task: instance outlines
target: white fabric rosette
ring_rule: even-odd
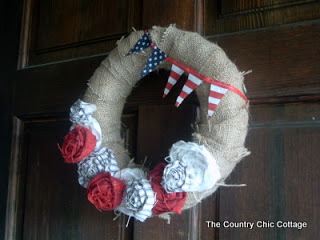
[[[70,108],[70,120],[73,124],[70,130],[72,130],[73,129],[75,125],[80,125],[89,129],[95,136],[97,140],[95,150],[99,149],[101,145],[102,139],[102,133],[101,128],[98,122],[92,115],[96,110],[96,108],[95,104],[93,104],[87,103],[78,99]]]
[[[155,203],[155,195],[149,182],[145,177],[144,173],[141,169],[135,168],[126,168],[116,173],[115,177],[125,181],[126,185],[126,189],[124,192],[122,203],[115,209],[129,216],[133,217],[142,222],[143,222],[148,218],[152,216],[152,209]]]
[[[165,167],[163,177],[162,185],[167,192],[194,192],[207,190],[212,188],[221,177],[218,165],[217,165],[216,161],[210,153],[204,146],[191,142],[178,141],[178,142],[174,144],[170,150],[169,157],[170,157],[169,164]]]
[[[102,172],[108,172],[113,176],[120,170],[116,161],[112,150],[108,148],[104,147],[97,151],[92,152],[90,155],[80,162],[78,164],[78,181],[80,185],[86,188],[91,179],[98,174]]]

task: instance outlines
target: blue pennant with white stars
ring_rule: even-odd
[[[149,57],[148,61],[145,66],[140,76],[141,78],[153,71],[153,70],[167,58],[167,55],[161,50],[156,46],[154,46],[154,48],[152,52],[150,57]]]
[[[150,39],[150,35],[149,32],[146,32],[138,41],[135,45],[126,55],[127,56],[133,53],[142,51],[143,50],[150,47],[152,43]]]

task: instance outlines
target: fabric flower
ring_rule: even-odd
[[[102,148],[97,151],[92,152],[89,156],[82,161],[78,163],[78,173],[79,179],[78,177],[79,184],[86,188],[90,180],[96,175],[101,172],[110,172],[111,176],[114,176],[115,173],[120,170],[116,161],[112,150],[108,148],[104,147],[105,148]]]
[[[101,128],[98,122],[95,118],[92,117],[92,115],[96,110],[96,106],[93,104],[87,103],[79,99],[71,106],[70,111],[70,120],[73,124],[70,130],[74,130],[72,129],[77,125],[79,125],[88,128],[95,136],[97,140],[96,146],[95,149],[98,150],[101,145],[102,139],[102,133]]]
[[[144,179],[140,179],[142,180],[133,180],[128,183],[128,186],[126,192],[126,204],[127,208],[132,210],[137,211],[141,209],[144,205],[147,199],[147,195],[146,191],[143,187]]]
[[[168,193],[178,192],[182,192],[183,190],[183,186],[185,185],[186,177],[186,165],[184,162],[180,161],[172,161],[164,170],[164,174],[163,172],[164,178],[164,183],[165,188]]]
[[[70,121],[75,124],[82,125],[86,124],[90,119],[94,111],[95,113],[96,109],[96,106],[93,104],[87,103],[78,99],[70,108]]]
[[[129,216],[131,216],[142,222],[143,222],[148,218],[152,216],[152,209],[155,203],[155,198],[154,193],[149,182],[145,177],[144,172],[140,169],[136,168],[130,169],[132,168],[126,168],[116,173],[115,176],[125,181],[127,186],[122,202],[116,209],[117,210]]]
[[[122,200],[123,192],[126,186],[124,182],[118,179],[111,176],[110,173],[103,172],[97,175],[89,182],[87,192],[88,200],[99,210],[112,210],[116,208],[120,204]]]
[[[166,212],[175,212],[179,214],[181,214],[182,208],[183,207],[187,197],[187,192],[168,193],[165,191],[161,184],[164,170],[166,165],[164,163],[160,163],[149,173],[148,178],[150,180],[153,191],[156,193],[156,203],[154,207],[153,208],[153,212],[156,214],[160,214]]]
[[[95,136],[92,134],[90,130],[84,127],[77,125],[76,125],[72,131],[71,131],[65,136],[64,141],[61,148],[58,146],[62,154],[62,155],[67,163],[75,163],[79,162],[90,154],[94,149],[97,141]]]
[[[210,153],[204,146],[191,142],[178,141],[177,143],[173,144],[169,154],[170,158],[170,162],[165,168],[163,176],[163,182],[161,183],[167,192],[191,192],[202,191],[207,190],[212,188],[221,177],[218,165],[213,157]]]

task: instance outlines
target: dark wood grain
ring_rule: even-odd
[[[8,195],[6,209],[6,227],[4,235],[5,239],[21,239],[22,235],[23,223],[23,207],[24,203],[25,185],[21,183],[23,183],[26,177],[26,163],[19,160],[24,157],[22,149],[23,143],[24,122],[19,119],[14,117],[13,125],[12,142],[12,146],[11,160],[9,172],[8,191]]]
[[[317,19],[320,17],[320,2],[317,0],[307,0],[303,1],[297,0],[296,1],[268,0],[263,1],[259,0],[242,0],[238,1],[228,0],[214,0],[216,1],[205,0],[205,9],[206,9],[204,18],[205,20],[204,35],[211,35],[234,32],[249,30],[266,27],[299,22]]]
[[[128,98],[124,111],[126,113],[138,113],[137,132],[137,138],[135,144],[135,155],[135,161],[142,164],[147,156],[145,166],[151,169],[159,162],[164,162],[164,158],[168,155],[168,151],[171,145],[179,139],[190,140],[192,131],[192,124],[196,117],[195,107],[197,106],[198,102],[195,94],[191,94],[177,110],[174,106],[175,101],[183,85],[186,80],[186,76],[183,76],[165,99],[162,99],[163,91],[169,72],[164,70],[160,70],[147,76],[138,83]],[[134,220],[133,239],[148,239],[152,238],[159,239],[183,239],[187,238],[192,239],[197,239],[198,233],[199,215],[197,208],[184,211],[182,215],[173,215],[169,226],[165,220],[157,218],[148,219],[143,223]]]
[[[208,225],[207,221],[218,222],[219,222],[219,210],[220,206],[219,201],[220,197],[219,192],[219,188],[214,194],[203,200],[197,205],[198,211],[198,234],[197,238],[193,238],[196,239],[219,239],[219,228],[212,227],[208,227]]]
[[[142,15],[142,27],[145,29],[152,27],[154,25],[166,27],[170,24],[176,24],[180,28],[187,30],[194,30],[194,20],[196,16],[196,12],[194,6],[196,0],[174,0],[176,1],[168,0],[164,0],[160,1],[154,0],[144,0],[142,7],[143,10]]]
[[[284,218],[290,220],[298,219],[308,224],[308,228],[300,231],[290,228],[286,230],[286,239],[317,239],[320,235],[320,231],[318,228],[320,221],[318,217],[320,214],[319,201],[320,203],[320,195],[318,189],[320,189],[320,184],[318,180],[320,176],[319,171],[315,170],[320,167],[319,156],[320,152],[319,149],[318,140],[320,136],[320,130],[319,115],[315,113],[315,117],[318,122],[302,128],[290,128],[285,130],[285,134],[284,151],[286,154],[284,165],[284,174],[285,182],[283,189],[285,193],[283,210]],[[307,229],[313,229],[310,231]]]
[[[72,61],[62,64],[54,64],[40,67],[24,69],[16,73],[16,93],[19,99],[25,99],[22,101],[17,101],[15,107],[15,115],[27,115],[48,114],[55,115],[60,112],[67,113],[70,106],[74,101],[83,95],[87,87],[86,83],[100,63],[104,57],[97,57],[99,58],[88,59],[84,59],[76,61]]]
[[[318,2],[317,0],[303,0],[305,1],[297,0],[290,0],[292,1],[284,0],[239,0],[241,1],[225,0],[223,1],[219,0],[219,18],[223,18],[234,17],[247,14],[254,13],[260,13],[282,9],[296,7],[303,5],[307,5]]]
[[[129,154],[132,159],[136,156],[137,144],[138,124],[138,112],[136,111],[128,114],[124,113],[121,119],[121,136],[124,140],[125,144],[125,148],[127,149]],[[127,110],[126,108],[125,111]]]
[[[25,185],[25,198],[24,205],[23,228],[23,239],[53,239],[53,235],[55,239],[83,239],[89,236],[93,239],[102,239],[106,236],[110,236],[110,238],[116,238],[119,234],[119,220],[113,221],[113,212],[100,212],[86,199],[86,190],[79,185],[77,181],[77,165],[66,164],[62,158],[58,148],[52,148],[57,142],[61,142],[70,125],[69,121],[59,121],[58,119],[34,120],[24,123],[22,158],[20,161],[26,163],[26,178],[20,180],[20,184]]]
[[[320,60],[319,56],[320,46],[318,43],[320,40],[320,22],[315,22],[310,24],[300,24],[292,26],[286,26],[269,29],[262,31],[210,38],[211,41],[215,42],[224,49],[231,60],[235,62],[238,67],[241,71],[245,71],[252,70],[253,72],[245,76],[245,83],[247,87],[249,99],[254,99],[257,101],[262,98],[264,102],[272,101],[273,96],[283,98],[288,97],[292,98],[297,96],[296,100],[304,100],[299,96],[305,96],[304,99],[320,93],[320,68],[319,70]]]
[[[177,109],[174,105],[148,105],[140,106],[139,109],[138,135],[137,142],[138,147],[137,150],[137,160],[142,163],[145,158],[147,158],[145,165],[150,169],[154,168],[159,162],[164,162],[164,158],[168,156],[168,151],[173,143],[177,142],[179,139],[187,141],[191,141],[192,125],[195,121],[195,117],[196,112],[192,105],[185,104]]]
[[[179,80],[172,89],[165,99],[162,98],[163,92],[169,75],[169,71],[161,69],[163,70],[156,71],[146,76],[137,83],[128,97],[126,103],[124,112],[128,113],[132,111],[138,111],[138,105],[174,105],[177,98],[183,86],[187,79],[187,77],[184,73]],[[182,102],[185,104],[199,104],[195,93],[193,92]]]
[[[13,107],[13,95],[15,73],[17,66],[17,56],[19,41],[18,36],[19,38],[20,29],[19,27],[21,20],[22,7],[15,2],[17,1],[0,1],[0,35],[3,37],[0,37],[0,77],[1,81],[0,94],[0,141],[1,145],[0,150],[0,223],[0,239],[4,238],[8,231],[6,227],[6,215],[10,210],[7,211],[8,181],[10,157],[14,154],[11,152],[12,140],[14,134],[13,127],[13,117],[12,113]],[[13,228],[13,226],[8,225]]]
[[[122,34],[128,30],[127,22],[129,21],[124,17],[128,15],[129,8],[127,0],[113,1],[74,1],[47,0],[38,2],[38,13],[39,15],[37,21],[38,24],[36,38],[35,40],[36,44],[35,49],[37,53],[57,47],[100,38],[104,38],[109,36]]]
[[[247,187],[238,189],[226,188],[220,188],[220,221],[250,221],[255,222],[261,220],[276,222],[280,221],[304,221],[308,222],[308,228],[302,230],[283,228],[256,228],[252,230],[240,228],[220,228],[220,239],[312,239],[319,235],[319,230],[315,227],[318,223],[317,216],[319,210],[316,203],[319,199],[318,190],[319,186],[315,179],[319,177],[317,169],[319,165],[318,157],[320,153],[314,144],[319,137],[320,118],[319,111],[319,103],[301,104],[258,105],[251,108],[252,116],[247,144],[251,147],[252,154],[236,168],[229,178],[228,183],[246,183]]]
[[[117,40],[131,31],[131,27],[139,28],[141,20],[138,18],[140,1],[133,0],[133,1],[124,0],[118,1],[55,1],[48,0],[44,1],[33,0],[25,1],[24,14],[23,29],[21,41],[21,48],[20,67],[46,63],[84,56],[109,52],[114,46]]]
[[[139,115],[137,147],[137,158],[138,162],[142,162],[146,158],[145,166],[151,169],[158,163],[165,162],[164,159],[168,155],[168,151],[173,143],[179,140],[183,140],[187,141],[191,139],[192,130],[191,125],[195,119],[195,109],[193,105],[184,104],[177,109],[172,105],[147,105],[139,107]],[[193,214],[194,209],[184,211],[181,215],[173,215],[169,226],[165,220],[157,218],[157,217],[149,219],[144,223],[141,223],[135,220],[134,229],[134,239],[146,239],[195,239],[198,228],[197,214]]]
[[[278,151],[282,148],[281,141],[281,136],[276,130],[261,129],[249,133],[248,140],[248,144],[252,153],[248,158],[237,167],[227,182],[231,184],[243,183],[247,184],[247,187],[239,188],[220,188],[220,195],[219,220],[223,225],[224,221],[237,222],[245,221],[254,222],[261,220],[274,221],[278,219],[280,212],[277,204],[283,204],[281,196],[277,195],[275,190],[281,189],[281,185],[284,181],[279,182],[282,175],[281,171],[283,171],[281,164],[283,160],[283,151]],[[219,229],[219,239],[278,239],[275,237],[281,237],[276,233],[282,230],[276,228],[262,229],[255,228],[251,230],[247,228],[227,228],[223,227]]]
[[[204,24],[205,24],[204,20],[205,14],[205,10],[204,1],[202,0],[195,0],[194,7],[195,14],[194,25],[194,31],[202,35],[204,34]]]

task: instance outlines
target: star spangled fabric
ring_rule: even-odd
[[[189,74],[188,79],[184,86],[183,87],[181,92],[176,101],[175,106],[178,107],[189,94],[202,83],[202,80],[201,80],[193,75],[191,74]]]
[[[143,50],[150,47],[152,43],[150,39],[150,35],[149,32],[146,32],[138,41],[135,45],[126,55],[127,56],[133,53],[142,51]]]
[[[182,74],[183,74],[184,70],[183,70],[177,66],[173,64],[172,63],[171,71],[169,76],[168,81],[164,90],[163,98],[165,98],[172,88],[176,83],[179,79]]]
[[[210,90],[208,102],[208,118],[211,118],[214,113],[215,110],[223,97],[228,90],[228,89],[217,86],[213,84],[210,85]]]
[[[154,46],[153,50],[140,76],[141,78],[153,71],[155,68],[167,58],[167,55],[161,50],[156,46]]]

